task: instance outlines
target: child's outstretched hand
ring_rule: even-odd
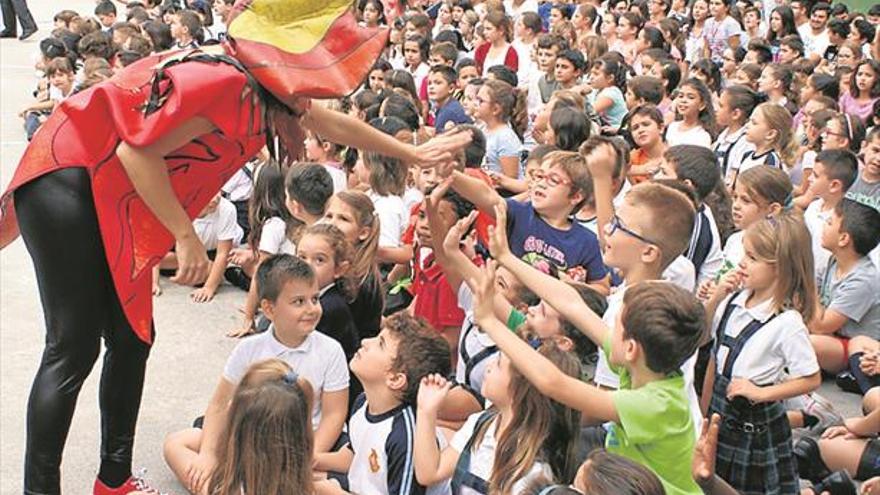
[[[471,286],[474,290],[474,301],[473,310],[475,319],[481,326],[485,328],[484,322],[495,318],[494,309],[494,304],[496,272],[497,261],[493,260],[489,260],[484,267],[477,278],[471,281]]]
[[[507,224],[507,206],[505,202],[497,202],[494,208],[496,222],[495,226],[489,227],[489,246],[491,254],[496,260],[503,263],[503,258],[511,254],[506,230]]]
[[[461,242],[465,234],[478,216],[478,211],[474,210],[468,216],[457,221],[448,231],[443,241],[443,249],[447,252],[454,252],[461,249]]]
[[[435,244],[437,240],[441,240],[445,238],[447,234],[447,230],[445,226],[438,216],[438,205],[448,190],[451,184],[451,179],[446,179],[438,184],[429,195],[425,196],[425,214],[428,221],[430,231]]]
[[[702,486],[706,484],[712,480],[715,474],[715,467],[718,437],[721,417],[717,414],[713,414],[711,418],[703,421],[701,437],[698,440],[695,449],[692,464],[692,476],[697,483]]]
[[[447,380],[441,374],[431,374],[422,378],[419,388],[417,398],[417,404],[418,410],[431,415],[436,415],[453,384]]]

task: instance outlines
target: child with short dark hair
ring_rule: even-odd
[[[351,371],[364,385],[364,393],[354,403],[348,425],[349,442],[337,452],[316,456],[315,470],[347,473],[348,489],[361,493],[413,495],[425,493],[425,487],[417,482],[414,466],[414,445],[416,438],[415,406],[422,378],[434,373],[446,376],[450,371],[450,351],[445,342],[423,321],[402,312],[385,319],[382,330],[376,337],[365,339],[350,364]],[[339,486],[325,493],[348,493]],[[432,431],[434,442],[438,440]]]
[[[302,259],[285,254],[268,257],[260,265],[256,274],[260,303],[265,315],[272,323],[267,331],[240,341],[230,356],[205,414],[203,430],[193,428],[169,435],[164,444],[165,457],[177,477],[193,492],[201,492],[217,461],[223,429],[229,409],[229,402],[235,388],[252,364],[269,358],[280,357],[295,371],[309,382],[314,392],[312,412],[312,426],[315,430],[314,452],[327,452],[341,435],[347,412],[349,379],[344,352],[338,342],[315,330],[322,313],[319,297],[319,289],[314,270]]]
[[[554,78],[557,85],[557,89],[572,89],[578,84],[581,77],[586,66],[586,61],[580,51],[568,49],[563,51],[557,56],[554,71]]]
[[[865,393],[873,386],[880,386],[880,376],[869,377],[862,371],[860,365],[861,357],[870,350],[876,349],[880,340],[880,303],[876,296],[880,275],[867,255],[880,243],[880,204],[877,197],[849,193],[835,206],[830,217],[825,223],[821,236],[821,245],[832,253],[819,286],[820,299],[816,317],[810,324],[811,340],[823,369],[830,372],[849,371],[849,377],[843,377],[843,381],[857,385],[849,388]]]
[[[432,108],[433,126],[437,134],[441,134],[455,125],[472,123],[471,119],[465,112],[461,104],[453,95],[456,87],[457,73],[452,67],[444,65],[435,65],[430,69],[427,79],[427,95],[432,104]]]
[[[94,10],[95,15],[101,23],[102,30],[106,32],[110,31],[116,22],[117,14],[117,10],[115,4],[110,0],[101,0],[96,6]]]
[[[668,148],[664,155],[664,159],[660,166],[658,177],[681,180],[693,187],[698,203],[697,217],[686,256],[693,264],[697,274],[696,285],[698,287],[708,280],[713,279],[723,263],[722,249],[723,237],[715,218],[716,212],[705,200],[714,192],[718,192],[721,178],[715,155],[709,148],[695,145],[679,145]],[[718,210],[729,210],[729,199],[727,204]]]
[[[821,283],[831,254],[822,244],[822,233],[825,225],[832,215],[833,211],[842,200],[848,190],[856,180],[858,172],[858,158],[852,153],[846,150],[823,150],[817,154],[813,170],[813,176],[808,193],[816,199],[810,203],[804,212],[804,220],[810,232],[812,241],[811,245],[814,261],[815,275],[817,283]]]
[[[201,41],[198,39],[203,36],[202,25],[201,20],[197,13],[191,10],[182,10],[172,16],[172,19],[170,24],[172,37],[175,41],[175,48],[180,49],[197,48]]]

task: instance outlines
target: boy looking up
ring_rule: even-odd
[[[436,372],[446,377],[450,372],[450,351],[444,340],[424,322],[404,313],[398,313],[388,318],[379,334],[373,338],[364,339],[359,350],[351,361],[350,369],[364,386],[364,393],[355,402],[349,424],[349,442],[337,452],[315,456],[315,470],[347,473],[348,489],[360,493],[396,495],[419,495],[425,493],[425,488],[416,481],[413,466],[413,447],[415,428],[415,415],[414,406],[421,378]],[[320,493],[348,494],[343,487],[335,485]]]
[[[267,331],[242,340],[231,353],[205,414],[203,429],[193,428],[169,435],[164,444],[164,454],[166,461],[179,480],[193,493],[202,493],[217,462],[217,457],[229,404],[238,383],[253,363],[271,358],[280,358],[289,364],[296,373],[308,380],[314,390],[312,413],[312,423],[315,430],[315,452],[327,452],[340,436],[346,418],[349,380],[344,353],[339,343],[324,334],[314,331],[322,313],[319,301],[319,290],[313,270],[305,261],[290,255],[282,254],[270,257],[261,263],[257,271],[256,279],[260,288],[259,297],[263,312],[272,323]]]

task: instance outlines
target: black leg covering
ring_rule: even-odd
[[[102,335],[108,340],[101,383],[102,457],[130,464],[134,433],[149,346],[137,339],[124,316],[113,285],[100,234],[87,170],[79,168],[68,168],[51,173],[19,188],[15,193],[16,211],[22,236],[34,263],[46,325],[45,349],[32,388],[28,404],[25,467],[25,494],[60,494],[60,463],[79,391],[97,359]]]

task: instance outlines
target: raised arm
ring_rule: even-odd
[[[580,411],[586,416],[595,420],[620,422],[610,393],[566,374],[517,335],[509,331],[505,325],[495,316],[492,301],[494,295],[495,261],[489,261],[486,268],[472,284],[476,287],[474,312],[478,324],[483,331],[488,334],[503,353],[510,359],[512,364],[543,394],[557,401]]]
[[[491,216],[494,215],[494,209],[495,205],[505,203],[502,197],[490,186],[478,178],[472,177],[460,171],[454,171],[451,175],[451,187],[463,197],[472,203],[482,212]]]
[[[574,288],[562,281],[536,270],[512,254],[510,250],[504,225],[506,225],[506,204],[502,202],[495,208],[496,226],[490,228],[490,250],[494,258],[503,266],[512,272],[517,279],[537,295],[541,300],[550,305],[601,348],[610,331],[601,318],[588,307]]]
[[[451,387],[451,383],[441,376],[435,374],[424,377],[420,384],[417,401],[418,406],[417,411],[416,430],[413,461],[416,478],[420,484],[427,486],[435,484],[452,476],[459,455],[453,448],[447,447],[441,451],[438,444],[436,435],[437,419],[438,412]]]
[[[323,136],[329,141],[366,151],[370,151],[397,158],[409,165],[432,166],[452,161],[454,156],[452,152],[461,149],[471,141],[471,135],[467,132],[448,132],[432,139],[418,147],[403,143],[358,119],[343,113],[331,110],[319,104],[313,104],[302,120],[303,126]]]

